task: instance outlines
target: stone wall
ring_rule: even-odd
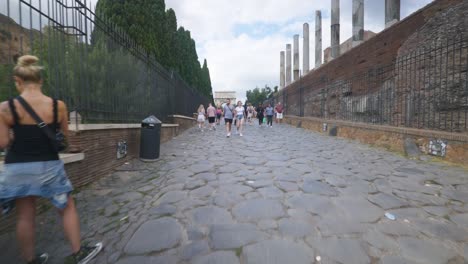
[[[337,136],[357,140],[363,143],[385,148],[392,151],[405,153],[404,142],[406,138],[412,138],[423,154],[429,154],[428,144],[430,140],[437,139],[444,139],[447,144],[446,155],[444,158],[445,161],[463,166],[467,166],[466,162],[468,159],[468,135],[464,134],[457,134],[437,131],[433,131],[399,127],[383,126],[335,120],[331,120],[309,117],[286,116],[284,121],[288,124],[298,127],[321,133],[328,134],[332,127],[337,127]],[[326,124],[327,129],[324,131],[324,124]]]
[[[367,41],[327,63],[285,88],[276,99],[286,105],[286,112],[291,115],[308,116],[384,125],[440,130],[452,132],[468,132],[468,80],[468,2],[460,0],[436,0],[405,19],[381,32]]]

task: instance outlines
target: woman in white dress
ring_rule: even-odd
[[[197,110],[198,116],[197,120],[198,122],[198,126],[201,131],[202,132],[203,132],[205,123],[206,116],[206,112],[204,107],[202,103]]]

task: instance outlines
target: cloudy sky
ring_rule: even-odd
[[[183,26],[189,29],[197,44],[197,50],[201,62],[206,57],[210,70],[211,78],[214,91],[233,90],[237,92],[237,98],[244,100],[246,91],[253,88],[268,85],[272,87],[279,85],[279,52],[285,49],[286,43],[292,43],[294,33],[302,35],[302,26],[305,22],[309,23],[311,32],[310,36],[311,64],[315,61],[314,50],[315,10],[322,10],[323,44],[324,49],[330,45],[330,0],[235,0],[166,0],[167,7],[175,10],[179,26]],[[365,29],[380,32],[384,27],[384,6],[385,0],[365,0]],[[341,0],[341,42],[352,36],[352,0]],[[401,0],[401,15],[402,19],[433,1],[431,0]],[[300,54],[302,54],[302,40],[300,40]]]

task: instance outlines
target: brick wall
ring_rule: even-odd
[[[424,129],[442,130],[452,132],[468,132],[468,115],[466,110],[468,106],[468,33],[468,1],[458,0],[436,0],[430,4],[348,52],[312,71],[284,89],[276,99],[286,105],[286,112],[291,115],[308,116],[394,126],[401,126]]]
[[[316,132],[327,134],[331,127],[337,127],[337,136],[357,140],[363,143],[385,148],[389,150],[404,153],[404,142],[405,138],[412,138],[423,153],[428,154],[427,146],[430,139],[441,138],[447,140],[447,151],[444,160],[455,164],[467,167],[466,161],[468,160],[468,135],[464,134],[457,134],[438,131],[433,131],[416,129],[374,125],[335,120],[330,120],[308,117],[286,116],[284,121],[289,124]],[[328,130],[324,132],[323,127],[324,122],[328,125]]]

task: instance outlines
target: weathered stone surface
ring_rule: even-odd
[[[203,197],[210,196],[215,190],[213,187],[209,186],[204,186],[199,188],[198,188],[194,190],[190,191],[190,196],[195,197]]]
[[[310,212],[314,214],[322,215],[325,214],[335,207],[331,202],[329,198],[315,195],[304,194],[302,195],[298,195],[294,196],[287,200],[287,205],[294,209],[303,209]]]
[[[244,247],[242,253],[242,257],[246,264],[282,264],[286,263],[303,264],[310,264],[312,259],[314,259],[314,255],[313,250],[303,245],[287,240],[272,240],[268,241],[265,241]]]
[[[345,216],[359,222],[374,222],[383,217],[385,212],[365,199],[356,197],[349,196],[349,197],[342,196],[335,200],[335,203],[338,209],[343,212]]]
[[[381,208],[385,210],[396,208],[398,208],[409,205],[408,202],[405,201],[392,195],[385,193],[379,193],[377,194],[368,196],[369,201],[375,204]]]
[[[297,191],[299,188],[297,184],[295,183],[283,181],[280,181],[276,183],[276,185],[277,187],[285,192],[293,191]]]
[[[316,254],[322,256],[324,255],[328,257],[333,260],[340,262],[340,263],[359,264],[371,263],[370,259],[366,253],[360,241],[355,239],[346,239],[328,238],[319,240],[315,239],[307,239],[307,243],[316,249]]]
[[[184,189],[193,190],[200,187],[205,185],[205,181],[203,180],[192,180],[185,184]]]
[[[302,186],[303,192],[317,195],[332,196],[336,196],[337,192],[334,188],[327,184],[322,182],[316,181],[306,181]]]
[[[232,212],[236,219],[240,221],[254,221],[264,219],[274,219],[285,215],[284,209],[280,202],[274,200],[258,199],[253,200],[248,200],[244,201],[237,205],[233,208]]]
[[[287,237],[291,237],[298,238],[309,236],[315,232],[313,223],[305,221],[294,220],[287,218],[285,219],[281,219],[279,222],[279,230],[283,236]]]
[[[229,224],[227,225],[215,225],[211,226],[210,233],[211,247],[216,250],[223,249],[233,249],[241,247],[247,244],[265,239],[266,235],[258,230],[254,225],[248,224]]]
[[[150,214],[159,216],[164,215],[170,215],[175,214],[177,210],[176,207],[173,206],[168,204],[162,204],[149,210],[149,212]]]
[[[208,253],[210,249],[207,242],[203,240],[199,240],[201,241],[196,241],[185,246],[181,249],[180,255],[181,259],[185,260],[189,260],[196,256],[201,255]]]
[[[230,213],[225,209],[219,207],[211,206],[205,206],[207,207],[202,207],[194,209],[191,212],[191,216],[194,222],[195,223],[199,225],[209,225],[223,223],[230,223],[232,222],[232,218]]]
[[[188,194],[184,191],[169,191],[160,197],[157,202],[158,204],[175,203],[182,200],[186,199],[187,195]]]
[[[401,255],[409,260],[414,261],[420,263],[429,263],[440,264],[447,263],[451,259],[457,256],[456,251],[450,248],[448,248],[443,244],[438,242],[418,239],[409,237],[401,237],[398,241],[400,245]]]
[[[192,263],[195,264],[240,264],[239,259],[238,259],[233,251],[217,251],[215,252],[214,252],[204,256],[200,256],[195,258]]]
[[[271,199],[269,198],[274,199],[282,198],[284,194],[282,191],[275,187],[264,187],[266,188],[261,188],[256,191],[261,194],[264,198]]]
[[[139,254],[146,254],[156,252],[174,247],[180,242],[182,235],[180,226],[175,219],[169,218],[162,218],[155,220],[151,220],[143,224],[135,233],[125,247],[125,253],[132,255]]]
[[[450,216],[450,220],[459,226],[468,229],[468,213],[464,214],[458,214],[452,215]]]

